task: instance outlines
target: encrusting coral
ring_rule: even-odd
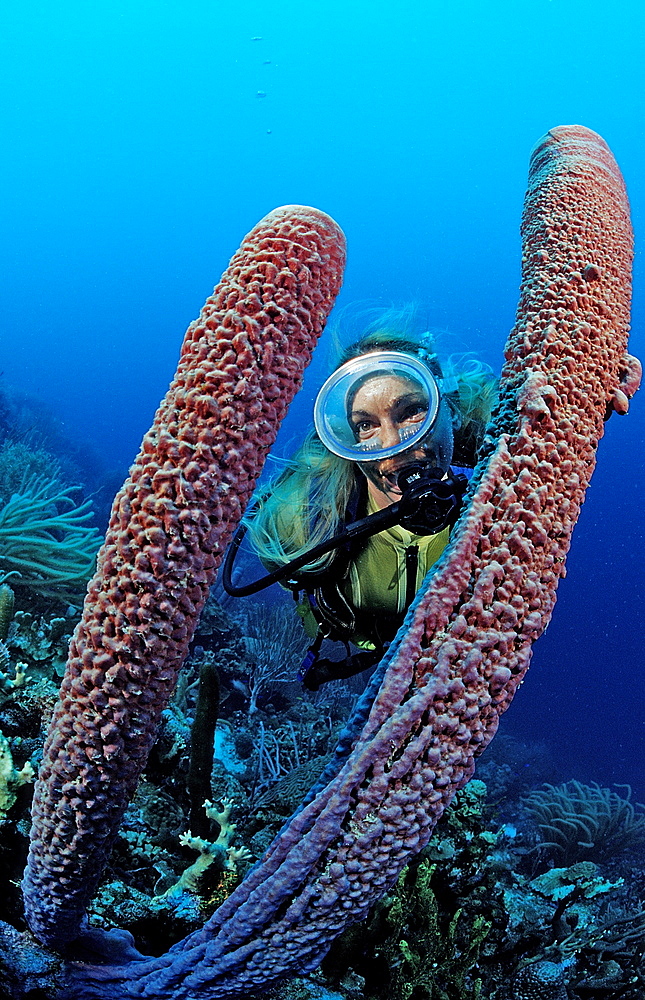
[[[568,995],[565,984],[566,976],[566,965],[545,961],[539,962],[526,966],[518,972],[511,983],[508,995],[508,1000],[568,1000]]]
[[[474,756],[487,745],[527,668],[532,644],[550,619],[572,532],[595,461],[595,451],[608,410],[624,413],[639,383],[639,366],[625,353],[629,316],[631,233],[623,181],[606,145],[593,132],[576,126],[554,129],[534,149],[523,226],[523,278],[516,326],[509,340],[498,409],[472,483],[468,506],[432,579],[412,606],[404,627],[364,695],[338,749],[337,757],[301,810],[277,838],[261,862],[201,930],[159,958],[112,965],[70,967],[69,995],[85,1000],[134,996],[179,998],[238,997],[318,964],[336,935],[391,886],[411,856],[426,844],[439,815],[472,773]],[[186,524],[193,526],[192,500],[201,485],[196,426],[229,428],[235,393],[246,400],[246,414],[262,403],[246,390],[255,377],[246,340],[237,358],[227,405],[199,395],[193,409],[171,393],[115,510],[98,577],[90,588],[83,622],[72,645],[69,670],[48,743],[35,802],[32,850],[25,885],[28,918],[36,935],[61,944],[74,934],[101,861],[149,746],[156,719],[185,652],[203,590]],[[232,470],[224,497],[232,520],[241,513],[253,477],[245,464]],[[164,609],[164,649],[159,651],[150,605]],[[190,392],[199,393],[181,365],[177,381]],[[184,348],[184,357],[202,349],[197,331]],[[228,536],[230,520],[221,521],[203,530]],[[223,448],[208,457],[227,469],[228,455]],[[234,329],[253,328],[238,308]],[[208,508],[216,484],[211,479],[201,500]],[[232,425],[243,448],[242,413]],[[198,580],[182,588],[189,566]],[[177,443],[178,426],[193,432]],[[154,472],[146,472],[145,455],[154,463]],[[153,505],[144,503],[156,483]],[[182,423],[184,408],[194,420]]]

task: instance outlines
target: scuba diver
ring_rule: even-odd
[[[345,350],[336,369],[323,385],[314,404],[314,428],[278,477],[261,495],[230,546],[223,574],[224,588],[236,597],[251,594],[278,580],[293,593],[305,631],[312,642],[299,675],[305,687],[313,691],[329,680],[349,677],[376,664],[395,635],[426,574],[443,552],[461,507],[468,479],[496,394],[497,383],[490,369],[474,360],[446,375],[424,334],[420,342],[382,328],[368,334]],[[233,562],[245,531],[268,574],[252,584],[236,588],[231,581]],[[344,657],[338,661],[319,656],[323,639],[344,643]]]

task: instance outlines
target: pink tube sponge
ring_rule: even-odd
[[[341,284],[345,253],[343,233],[329,216],[308,207],[289,206],[272,211],[246,237],[202,312],[186,333],[178,370],[124,486],[115,499],[107,534],[85,601],[83,615],[71,643],[67,669],[48,736],[34,798],[32,840],[24,886],[26,911],[32,931],[46,944],[61,945],[75,936],[86,904],[96,886],[123,813],[147,759],[161,713],[170,696],[222,554],[245,507],[288,406],[296,391]]]

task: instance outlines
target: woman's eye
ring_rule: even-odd
[[[366,420],[362,420],[354,423],[354,434],[359,437],[364,437],[368,436],[374,432],[376,426],[372,421]]]
[[[400,418],[400,422],[403,423],[409,421],[419,421],[424,418],[427,412],[427,406],[421,403],[416,404],[411,404],[405,408]]]

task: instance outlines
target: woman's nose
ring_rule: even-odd
[[[382,447],[386,448],[394,446],[400,443],[401,439],[400,434],[400,428],[398,424],[392,420],[381,421],[380,435]]]

